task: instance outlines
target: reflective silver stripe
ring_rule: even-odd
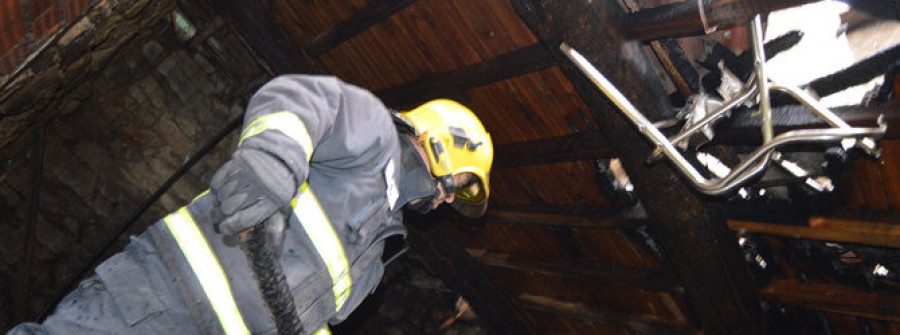
[[[290,112],[284,111],[262,116],[256,119],[247,126],[242,133],[239,145],[247,138],[251,137],[270,129],[280,131],[298,143],[303,148],[308,162],[311,157],[313,149],[312,141],[303,122],[298,116]]]
[[[186,207],[183,207],[177,211],[167,216],[164,221],[177,243],[199,281],[226,334],[251,334],[244,323],[231,292],[227,277],[205,238]]]
[[[349,297],[351,290],[352,280],[349,272],[350,268],[341,242],[330,221],[306,182],[301,186],[300,193],[291,203],[294,211],[306,233],[310,238],[315,248],[326,265],[333,284],[332,288],[335,299],[335,312],[339,311]]]

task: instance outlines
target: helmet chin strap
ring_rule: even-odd
[[[457,187],[454,179],[452,175],[444,175],[446,176],[437,177],[437,180],[442,184],[447,195],[454,193],[455,193]]]

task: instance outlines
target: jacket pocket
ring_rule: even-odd
[[[149,280],[150,276],[145,268],[133,257],[128,252],[115,255],[96,268],[96,272],[108,290],[113,300],[117,305],[127,324],[132,326],[159,312],[166,310],[166,306],[159,298],[155,289]]]
[[[350,243],[360,245],[364,245],[369,244],[379,226],[384,223],[379,220],[373,220],[380,211],[385,212],[387,211],[385,202],[381,199],[370,202],[355,214],[347,223],[349,230],[348,238]]]

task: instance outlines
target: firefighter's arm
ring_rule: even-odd
[[[309,172],[309,163],[316,148],[331,132],[341,109],[347,106],[345,92],[351,87],[333,77],[298,75],[277,77],[266,84],[252,97],[245,114],[239,147],[231,159],[217,172],[212,181],[211,188],[216,194],[224,219],[216,228],[225,233],[233,234],[248,228],[270,216],[278,209],[286,207],[301,185],[305,182]]]

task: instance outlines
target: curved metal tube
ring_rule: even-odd
[[[727,112],[733,109],[747,100],[757,93],[755,82],[752,79],[740,94],[740,95],[727,102],[713,112],[708,115],[688,128],[668,139],[671,143],[676,143],[692,135],[710,123],[715,121],[723,116]],[[647,159],[648,164],[658,161],[662,156],[662,151],[660,148],[656,148]]]
[[[769,84],[771,89],[786,93],[807,107],[833,127],[845,129],[851,128],[851,126],[806,92],[796,87],[780,85],[773,82]],[[864,138],[856,143],[857,145],[869,154],[876,158],[880,156],[880,152],[872,138]]]
[[[736,187],[764,171],[773,151],[777,148],[789,144],[803,142],[827,142],[841,140],[845,138],[874,137],[882,137],[887,130],[883,118],[879,118],[879,128],[845,128],[813,129],[789,131],[772,138],[756,150],[746,159],[729,173],[726,177],[719,180],[711,180],[706,178],[697,171],[674,146],[634,105],[585,58],[565,43],[561,43],[560,48],[575,64],[623,113],[629,120],[637,126],[639,131],[655,144],[691,182],[698,191],[711,195],[721,195],[732,191]]]

